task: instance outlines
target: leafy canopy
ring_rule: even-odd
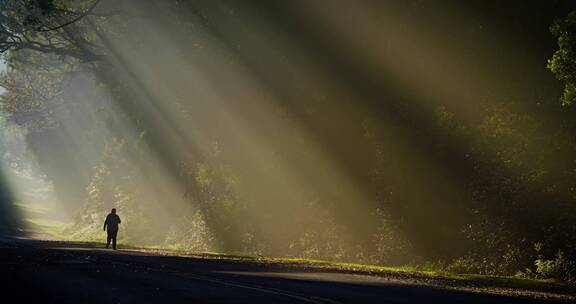
[[[549,59],[547,67],[555,74],[556,78],[564,84],[564,91],[560,101],[565,105],[571,104],[576,101],[576,11],[573,11],[566,17],[555,22],[550,29],[552,33],[558,40],[559,49],[554,53],[551,59]]]
[[[91,13],[98,4],[99,0],[79,0],[74,1],[68,0],[0,0],[0,53],[12,50],[19,50],[26,49],[89,60],[91,56],[87,55],[87,50],[90,46],[86,39],[81,39],[83,33],[77,28],[73,29],[67,26],[76,23]]]

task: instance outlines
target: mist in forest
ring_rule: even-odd
[[[557,250],[575,254],[574,154],[575,150],[573,108],[563,108],[558,101],[562,88],[545,66],[557,46],[548,26],[576,7],[568,1],[545,2],[447,1],[135,1],[101,1],[90,14],[62,31],[75,46],[71,56],[23,50],[5,53],[6,70],[2,72],[2,173],[0,195],[11,195],[0,208],[4,217],[19,224],[20,233],[73,240],[103,241],[102,224],[110,208],[117,208],[122,221],[119,237],[122,243],[188,250],[298,257],[387,264],[403,264],[437,260],[478,260],[489,255],[494,264],[515,266],[532,258],[531,245],[541,241],[552,254]],[[4,216],[4,209],[20,214]]]

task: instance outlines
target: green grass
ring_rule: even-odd
[[[350,263],[334,262],[300,259],[281,259],[272,258],[271,263],[294,263],[304,265],[313,269],[318,269],[337,270],[341,271],[388,275],[393,274],[405,274],[412,275],[418,278],[428,278],[435,279],[454,280],[466,283],[474,283],[474,285],[481,285],[497,287],[503,287],[550,292],[557,292],[567,294],[576,295],[576,284],[563,283],[550,280],[539,280],[513,277],[511,276],[494,276],[474,274],[461,274],[442,271],[424,270],[419,270],[418,267],[411,266],[391,267]]]
[[[298,258],[280,258],[245,255],[224,254],[209,252],[182,252],[175,250],[169,250],[157,248],[148,248],[143,250],[164,255],[181,254],[210,259],[219,259],[252,263],[297,270],[314,271],[325,271],[364,274],[396,277],[400,279],[405,279],[458,286],[481,288],[495,287],[569,295],[576,296],[576,284],[557,282],[553,280],[540,280],[514,277],[510,276],[496,276],[472,274],[462,274],[431,270],[423,270],[415,266],[406,266],[394,267],[341,262],[335,262],[319,260]]]
[[[32,227],[30,227],[34,233],[44,234],[53,238],[61,240],[66,240],[66,236],[62,232],[62,228],[66,224],[59,221],[53,220],[39,219],[29,218],[24,220]]]
[[[15,206],[21,210],[27,213],[43,214],[47,212],[49,210],[48,208],[38,204],[30,204],[20,203],[16,203]]]

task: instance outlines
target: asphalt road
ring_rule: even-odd
[[[396,279],[366,275],[286,269],[249,262],[173,256],[165,256],[126,250],[113,251],[100,248],[94,244],[30,241],[5,241],[0,241],[0,294],[4,303],[249,303],[475,303],[550,303],[550,301],[527,298],[485,294],[412,283]]]

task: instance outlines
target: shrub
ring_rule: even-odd
[[[568,282],[576,282],[576,262],[569,260],[567,260],[563,251],[558,249],[553,259],[546,259],[542,253],[543,244],[538,242],[534,244],[534,248],[537,254],[537,259],[533,262],[536,268],[533,274],[534,277],[540,279],[553,279]]]

